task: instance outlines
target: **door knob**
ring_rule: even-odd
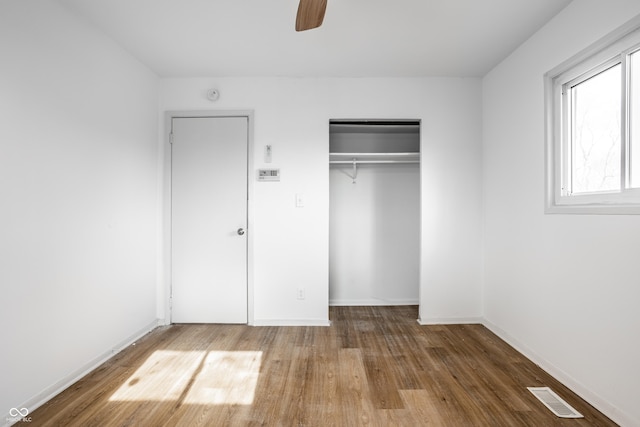
[[[242,228],[240,228],[237,230],[237,234],[242,236],[243,235],[245,234],[245,230]]]

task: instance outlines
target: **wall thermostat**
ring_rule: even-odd
[[[258,181],[280,181],[280,169],[258,169]]]

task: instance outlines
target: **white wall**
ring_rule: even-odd
[[[481,241],[481,186],[480,182],[481,88],[479,79],[427,78],[419,79],[211,78],[193,79],[162,79],[161,110],[250,109],[255,111],[254,160],[256,169],[265,166],[262,156],[265,144],[273,145],[273,167],[281,168],[282,180],[278,183],[255,183],[253,198],[253,265],[254,323],[259,324],[277,324],[288,323],[321,324],[328,320],[329,169],[328,165],[329,118],[422,118],[422,212],[422,238],[421,319],[428,321],[442,319],[478,318],[480,313]],[[213,104],[205,98],[206,89],[217,86],[221,94],[220,100]],[[304,193],[305,208],[295,208],[295,193]],[[306,291],[306,300],[296,300],[296,289],[302,286]]]
[[[47,397],[88,366],[109,354],[113,348],[153,324],[156,319],[157,165],[157,78],[114,44],[49,0],[3,0],[0,4],[0,127],[2,131],[0,157],[0,286],[3,304],[0,313],[2,353],[0,399],[0,425],[11,407],[34,409],[41,398]]]
[[[637,385],[640,380],[638,365],[640,358],[640,311],[637,306],[640,299],[640,216],[544,215],[544,147],[543,74],[616,28],[640,11],[640,3],[634,0],[582,0],[573,3],[483,79],[484,146],[485,264],[484,311],[490,325],[519,348],[622,425],[640,425]]]
[[[330,230],[329,285],[330,305],[378,305],[419,304],[420,238],[420,169],[418,164],[364,164],[358,166],[355,185],[349,175],[353,175],[353,168],[349,165],[335,165],[330,168]]]

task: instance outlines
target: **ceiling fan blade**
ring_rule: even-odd
[[[327,0],[300,0],[300,1],[297,13],[296,24],[296,31],[303,31],[319,27],[323,21],[327,4]]]

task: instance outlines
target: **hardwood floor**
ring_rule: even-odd
[[[235,325],[173,325],[155,330],[32,413],[30,426],[355,426],[611,426],[616,425],[480,325],[419,326],[417,308],[412,306],[395,307],[331,307],[332,327],[254,327]],[[578,420],[557,418],[529,393],[526,386],[549,386],[586,417]]]

